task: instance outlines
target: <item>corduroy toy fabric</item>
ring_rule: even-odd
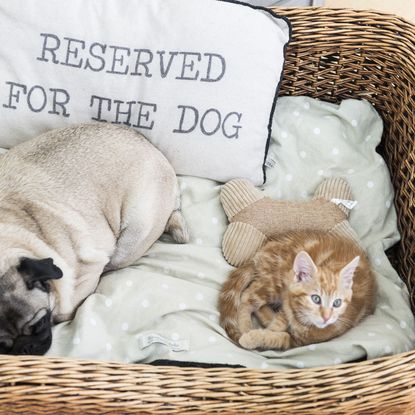
[[[222,246],[223,255],[230,265],[239,266],[247,262],[269,238],[277,234],[297,230],[320,230],[350,238],[358,243],[358,236],[348,222],[349,210],[355,204],[350,186],[343,178],[331,178],[323,181],[316,190],[312,200],[301,202],[295,202],[279,200],[274,200],[265,196],[246,179],[235,179],[224,185],[221,192],[221,202],[230,223],[223,237]]]

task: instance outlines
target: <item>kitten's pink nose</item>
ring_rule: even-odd
[[[322,314],[321,314],[324,321],[325,322],[326,322],[330,319],[331,315],[331,310],[326,308],[323,308],[322,310]]]

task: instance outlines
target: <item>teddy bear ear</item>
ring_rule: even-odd
[[[245,179],[234,179],[227,183],[222,188],[220,198],[221,203],[229,221],[238,213],[250,205],[265,197],[252,183]]]
[[[316,189],[314,194],[313,199],[318,199],[322,198],[330,202],[337,200],[353,200],[353,196],[351,188],[349,183],[345,180],[341,178],[337,177],[332,177],[324,180]],[[345,206],[341,204],[336,204],[337,208],[338,208],[348,217],[350,209]]]
[[[225,232],[222,243],[222,251],[225,258],[230,265],[238,267],[244,264],[250,260],[266,241],[266,236],[261,232],[248,223],[234,222],[230,224]]]

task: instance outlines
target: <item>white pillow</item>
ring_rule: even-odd
[[[266,10],[232,2],[212,0],[48,0],[30,2],[23,0],[1,0],[0,9],[0,147],[10,147],[49,129],[80,122],[101,121],[130,125],[145,134],[170,159],[178,174],[194,175],[224,181],[237,177],[246,177],[258,185],[264,181],[263,165],[269,141],[270,121],[284,62],[284,49],[290,37],[290,26],[287,20]]]

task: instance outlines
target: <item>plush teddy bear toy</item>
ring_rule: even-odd
[[[235,179],[224,185],[221,192],[221,202],[230,223],[223,237],[222,248],[225,259],[232,265],[237,267],[247,262],[272,235],[289,231],[302,230],[321,230],[351,238],[358,243],[357,235],[348,222],[349,211],[356,203],[353,199],[349,184],[341,178],[331,178],[323,181],[315,191],[313,199],[301,202],[294,202],[273,200],[265,196],[246,179]]]

